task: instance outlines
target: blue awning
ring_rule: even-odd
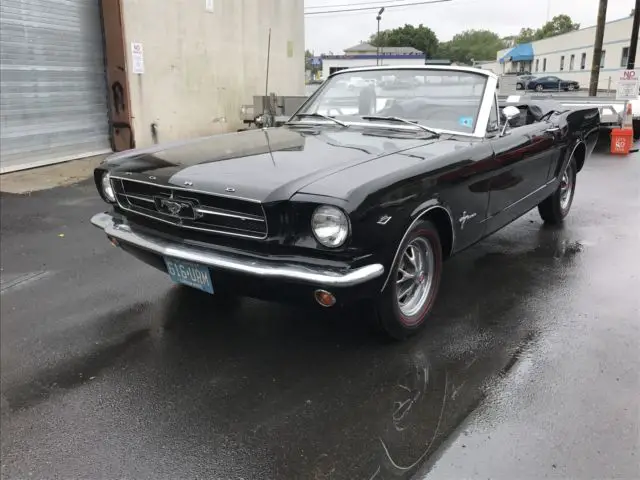
[[[504,56],[498,61],[503,64],[506,61],[516,62],[523,61],[532,61],[534,57],[533,47],[531,43],[524,44],[520,44],[513,48]]]

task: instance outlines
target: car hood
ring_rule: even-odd
[[[264,202],[285,200],[307,185],[348,168],[382,157],[434,142],[433,137],[426,137],[421,133],[400,134],[377,129],[375,136],[367,135],[366,131],[328,127],[295,128],[285,127],[247,131],[213,136],[119,153],[108,157],[105,167],[117,176],[125,175],[131,179],[177,187],[189,188],[210,193],[252,199]]]

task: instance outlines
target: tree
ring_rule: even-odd
[[[442,44],[438,52],[439,58],[446,58],[455,62],[466,63],[471,63],[471,60],[484,60],[495,59],[497,52],[505,47],[505,43],[503,39],[495,33],[488,30],[468,30],[454,36],[453,39]]]
[[[405,26],[387,30],[381,31],[378,39],[377,33],[372,34],[369,41],[373,46],[388,47],[412,47],[422,52],[429,58],[436,54],[439,42],[436,35],[430,28],[426,27],[421,24],[417,27],[407,24]]]
[[[312,64],[312,60],[314,56],[313,52],[309,51],[310,50],[305,50],[305,70],[306,70],[310,71],[312,76],[315,76],[319,70],[317,66]]]
[[[580,29],[580,24],[572,21],[571,17],[565,14],[555,16],[551,21],[544,24],[541,28],[536,31],[536,40],[552,37]]]
[[[534,41],[537,35],[537,31],[531,28],[522,28],[516,38],[515,41],[516,44],[528,43]]]

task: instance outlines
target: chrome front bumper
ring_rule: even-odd
[[[92,217],[91,223],[105,232],[107,236],[116,240],[157,254],[199,264],[218,269],[260,277],[266,279],[276,279],[319,286],[336,287],[350,287],[364,283],[381,276],[384,272],[384,267],[380,264],[373,264],[343,272],[334,271],[321,268],[290,264],[279,265],[274,262],[244,258],[202,248],[173,243],[157,237],[132,231],[128,224],[116,221],[115,217],[106,213],[101,213]]]

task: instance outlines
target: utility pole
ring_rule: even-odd
[[[629,54],[627,69],[631,70],[635,68],[635,59],[637,51],[638,38],[640,27],[640,0],[636,0],[635,4],[634,17],[631,35]]]
[[[589,92],[589,96],[596,96],[597,94],[602,53],[602,49],[604,34],[606,19],[606,15],[608,0],[600,0],[599,5],[595,38],[594,45],[594,51],[591,72]]]

